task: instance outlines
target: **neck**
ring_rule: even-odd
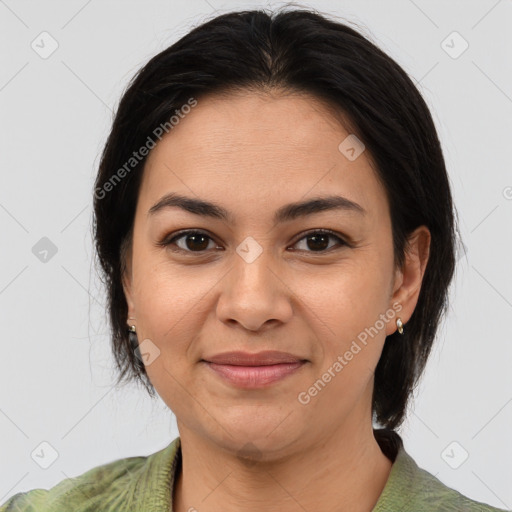
[[[195,511],[210,512],[221,510],[231,512],[242,510],[249,512],[264,510],[271,511],[290,512],[300,510],[336,510],[340,512],[370,512],[374,507],[388,479],[392,463],[382,452],[373,434],[371,424],[364,428],[359,424],[352,428],[340,426],[329,436],[308,447],[271,460],[245,461],[178,423],[180,433],[182,461],[181,470],[176,479],[173,510],[177,512]]]

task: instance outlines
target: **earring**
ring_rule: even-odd
[[[403,324],[400,318],[399,317],[396,321],[398,332],[401,334],[403,334]]]
[[[134,351],[138,348],[138,341],[136,333],[136,329],[135,325],[131,325],[128,330],[129,340]]]
[[[136,356],[136,365],[139,370],[144,369],[144,364],[141,358],[137,335],[136,334],[136,325],[130,325],[128,331],[129,342]]]

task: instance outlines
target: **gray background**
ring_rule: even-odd
[[[276,3],[206,0],[168,1],[44,1],[0,0],[0,142],[0,226],[1,240],[0,297],[2,368],[0,375],[0,504],[15,493],[38,487],[45,488],[117,458],[154,453],[178,435],[174,418],[160,398],[154,404],[135,386],[116,390],[105,315],[105,298],[92,262],[91,211],[93,178],[117,102],[129,79],[147,60],[213,14],[241,8],[283,5]],[[401,431],[407,448],[419,465],[465,495],[504,508],[512,508],[512,428],[512,350],[510,322],[512,315],[512,173],[511,169],[512,99],[512,1],[353,1],[317,1],[301,4],[354,22],[416,80],[433,113],[446,158],[466,248],[451,291],[453,301],[407,421]],[[48,52],[52,44],[44,30],[59,44],[56,52],[44,59],[31,46],[32,42]],[[58,456],[51,465],[53,448]]]

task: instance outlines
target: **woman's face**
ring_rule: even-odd
[[[406,324],[414,308],[419,289],[418,274],[395,271],[390,216],[385,193],[370,164],[369,155],[329,114],[322,104],[307,96],[271,96],[239,93],[228,99],[212,96],[203,99],[151,150],[146,163],[135,216],[133,244],[124,285],[131,319],[127,324],[135,324],[149,379],[176,417],[180,428],[235,453],[251,442],[267,458],[325,441],[337,432],[356,432],[370,424],[373,375],[387,335],[395,332],[397,316]],[[236,350],[253,354],[271,350],[289,353],[298,361],[268,369],[214,365],[208,362],[214,356]],[[169,193],[213,204],[217,208],[195,207],[195,214],[177,205],[151,209]],[[171,242],[179,230],[200,230],[200,235],[185,234]],[[338,197],[330,206],[310,201]],[[271,382],[265,376],[282,376]]]

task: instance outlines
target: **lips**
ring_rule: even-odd
[[[227,352],[204,358],[204,361],[217,364],[240,366],[265,366],[278,364],[295,363],[303,362],[306,360],[302,358],[289,353],[277,351],[265,351],[257,353],[252,353],[237,351],[235,352]]]
[[[257,353],[237,352],[228,352],[208,357],[201,361],[226,383],[241,388],[250,389],[267,387],[297,372],[308,361],[289,353],[274,351],[265,351]]]

